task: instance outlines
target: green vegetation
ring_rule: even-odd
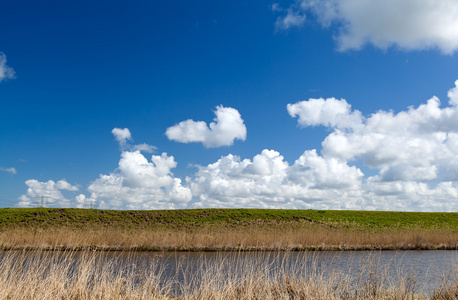
[[[86,249],[138,251],[188,251],[315,250],[357,250],[458,249],[458,213],[437,213],[350,211],[284,210],[254,209],[207,209],[185,210],[137,211],[37,208],[31,209],[8,208],[0,210],[0,249],[46,249],[67,250]]]
[[[431,213],[407,212],[357,211],[351,211],[343,210],[339,211],[309,210],[247,209],[212,209],[129,211],[111,210],[39,208],[2,208],[0,212],[0,229],[15,227],[39,227],[43,228],[56,227],[62,227],[81,228],[98,226],[105,227],[154,229],[159,228],[197,228],[218,225],[233,227],[252,225],[299,224],[309,224],[326,227],[370,229],[404,228],[443,229],[458,230],[458,213]]]

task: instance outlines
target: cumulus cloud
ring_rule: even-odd
[[[242,160],[238,157],[230,154],[207,166],[200,167],[194,179],[190,183],[191,189],[196,198],[191,205],[195,207],[243,207],[288,208],[356,208],[357,198],[351,199],[353,194],[358,194],[363,173],[355,167],[351,167],[335,159],[326,160],[321,157],[313,150],[307,151],[291,166],[286,162],[279,152],[265,149],[251,160],[247,159]]]
[[[303,101],[293,104],[287,104],[287,110],[291,117],[298,117],[298,124],[304,127],[309,126],[316,126],[320,125],[342,129],[356,127],[360,125],[363,119],[362,114],[358,111],[351,111],[351,106],[344,99],[338,100],[334,98],[325,99],[322,98],[318,99],[311,99],[307,101]]]
[[[112,133],[115,137],[116,141],[120,144],[121,147],[125,146],[127,142],[127,140],[132,140],[131,133],[129,129],[127,128],[122,129],[120,128],[114,128],[112,131]]]
[[[115,140],[120,144],[121,149],[127,150],[128,149],[134,151],[140,151],[150,153],[154,152],[157,148],[153,146],[145,143],[134,145],[133,146],[130,142],[129,144],[128,141],[133,141],[133,139],[130,130],[127,128],[122,129],[120,128],[114,128],[111,133],[115,136]]]
[[[432,187],[426,183],[422,182],[408,181],[385,182],[379,180],[378,176],[368,178],[363,187],[364,197],[366,200],[366,208],[382,210],[403,211],[445,211],[456,212],[458,208],[457,202],[458,200],[458,184],[455,182],[441,182]]]
[[[281,154],[273,150],[264,150],[250,160],[231,155],[224,156],[215,163],[200,167],[193,178],[187,180],[194,197],[190,207],[236,207],[354,209],[419,211],[456,211],[458,207],[458,110],[457,101],[458,81],[454,87],[448,91],[448,106],[442,107],[439,99],[434,97],[416,107],[410,107],[398,113],[390,111],[378,111],[366,117],[356,110],[344,99],[312,99],[287,105],[287,111],[293,117],[297,117],[299,126],[325,126],[332,130],[322,143],[321,155],[315,150],[307,150],[291,165],[286,162]],[[365,176],[362,170],[353,164],[363,165],[375,175]]]
[[[0,167],[0,171],[6,172],[14,175],[17,174],[17,170],[13,167],[7,168]]]
[[[310,150],[304,152],[295,162],[289,171],[289,177],[292,182],[315,189],[320,189],[324,190],[331,189],[345,189],[356,190],[360,189],[361,181],[363,174],[358,168],[348,165],[344,162],[334,157],[326,158],[319,156],[315,150]]]
[[[28,187],[27,192],[19,198],[18,206],[23,207],[40,205],[41,197],[46,202],[46,206],[73,207],[92,207],[118,209],[164,209],[185,208],[192,197],[190,189],[182,185],[181,179],[174,177],[171,170],[177,166],[173,156],[168,156],[165,152],[160,155],[152,155],[150,161],[140,152],[153,152],[156,148],[148,144],[128,145],[126,140],[132,140],[129,128],[120,129],[115,127],[112,132],[122,147],[130,149],[122,151],[117,169],[109,174],[102,174],[89,185],[87,189],[89,196],[82,194],[71,197],[65,197],[61,191],[74,192],[78,191],[78,187],[70,184],[66,180],[41,182],[32,179],[25,182]]]
[[[90,197],[83,194],[70,197],[64,195],[62,191],[73,192],[78,191],[78,187],[70,184],[66,180],[41,182],[31,178],[25,182],[28,188],[26,193],[20,197],[17,206],[24,207],[39,206],[43,204],[47,207],[75,207],[84,208],[91,207],[117,209],[167,209],[186,208],[192,196],[189,188],[183,186],[180,179],[173,177],[171,171],[177,164],[172,156],[163,153],[159,156],[153,155],[150,161],[138,151],[122,151],[118,169],[109,174],[102,174],[87,187]]]
[[[78,191],[78,187],[70,184],[64,179],[56,182],[52,180],[48,180],[47,182],[41,182],[34,179],[30,179],[25,182],[28,188],[26,194],[22,195],[19,199],[20,200],[17,206],[22,207],[39,206],[43,205],[47,207],[49,206],[68,207],[74,206],[71,199],[66,198],[62,193],[62,191],[67,191],[74,192]]]
[[[191,199],[191,194],[190,190],[182,185],[180,179],[173,177],[171,170],[177,165],[173,157],[163,152],[161,156],[155,155],[152,156],[150,161],[138,151],[126,151],[122,152],[118,169],[107,175],[102,175],[90,184],[88,190],[91,194],[90,199],[95,202],[100,203],[108,207],[118,209],[165,209],[184,208]]]
[[[10,67],[5,63],[7,63],[7,59],[5,54],[1,52],[0,53],[0,82],[7,79],[14,79],[15,77],[15,71]]]
[[[448,94],[449,100],[449,104],[452,106],[458,106],[458,80],[456,80],[455,83],[455,87],[449,90],[447,96]]]
[[[396,114],[392,112],[380,111],[371,115],[358,127],[350,131],[336,129],[322,143],[324,156],[337,157],[344,161],[360,159],[369,167],[380,169],[381,179],[385,181],[410,180],[430,181],[441,180],[440,176],[454,180],[458,180],[454,170],[458,168],[457,160],[458,150],[455,146],[458,129],[458,111],[456,106],[441,108],[439,98],[433,97],[427,103]]]
[[[455,85],[448,93],[448,105],[442,106],[438,97],[433,97],[424,103],[397,113],[381,110],[367,116],[352,108],[346,100],[333,98],[302,101],[287,106],[288,113],[297,119],[300,126],[326,126],[330,132],[323,141],[320,151],[313,149],[305,151],[290,165],[278,151],[266,149],[250,159],[228,154],[207,165],[197,166],[197,171],[183,182],[171,172],[177,165],[175,158],[164,153],[148,158],[138,149],[123,150],[117,169],[110,173],[101,175],[88,186],[89,196],[81,194],[72,198],[64,197],[63,192],[77,192],[77,187],[63,180],[43,182],[27,180],[28,191],[20,199],[20,206],[31,205],[40,196],[45,195],[60,205],[81,207],[82,203],[93,203],[98,207],[120,209],[158,209],[220,207],[323,209],[355,209],[421,211],[458,211],[458,108],[457,101],[458,81]],[[217,115],[214,126],[204,127],[208,130],[224,123]]]
[[[458,210],[457,188],[458,176],[458,108],[456,104],[457,90],[457,81],[454,88],[448,91],[449,106],[441,108],[441,101],[435,96],[417,107],[411,107],[396,114],[391,111],[379,111],[365,118],[361,117],[360,111],[353,111],[345,100],[332,100],[333,106],[325,107],[326,114],[321,113],[322,109],[316,109],[317,98],[287,106],[291,116],[299,116],[298,123],[302,126],[324,125],[334,129],[322,143],[322,153],[325,160],[337,159],[342,162],[362,161],[364,165],[377,171],[377,175],[366,178],[362,186],[363,199],[373,207],[384,209],[402,209],[435,210]],[[318,100],[322,105],[325,100]],[[347,108],[338,110],[334,107]]]
[[[225,146],[229,146],[233,144],[234,140],[237,139],[244,141],[246,138],[247,131],[243,120],[240,114],[236,109],[228,107],[217,106],[214,121],[207,126],[206,122],[189,120],[183,121],[167,129],[165,133],[169,140],[185,143],[196,142],[201,142],[205,147],[209,148]]]
[[[95,208],[90,204],[92,203],[87,203],[87,199],[85,195],[84,194],[80,194],[75,197],[75,206],[78,208],[87,208],[85,207]]]
[[[413,50],[433,48],[437,48],[444,53],[450,54],[458,50],[458,3],[453,0],[444,0],[440,1],[430,0],[391,0],[377,1],[355,0],[324,0],[320,1],[308,0],[296,0],[275,23],[277,29],[287,29],[294,26],[300,26],[304,22],[285,22],[289,19],[304,19],[308,13],[314,16],[323,27],[337,25],[337,32],[335,36],[339,50],[358,49],[368,43],[383,49],[393,46],[408,50]]]

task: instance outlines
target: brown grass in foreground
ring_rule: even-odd
[[[243,263],[227,264],[223,255],[218,264],[212,264],[204,260],[199,268],[191,272],[184,266],[180,271],[183,276],[178,280],[174,277],[165,277],[163,268],[159,265],[147,266],[137,265],[130,261],[122,263],[115,258],[108,259],[103,254],[86,251],[82,253],[68,252],[10,251],[12,252],[0,252],[0,299],[177,299],[181,300],[192,299],[235,299],[345,299],[349,300],[376,299],[458,299],[458,279],[455,275],[451,279],[438,282],[433,292],[425,293],[419,289],[419,285],[411,274],[400,273],[400,280],[394,280],[385,271],[371,261],[362,267],[359,274],[345,274],[328,270],[320,270],[313,263],[292,272],[285,268],[291,261],[275,261],[280,266],[278,272],[272,273],[272,265],[261,259]]]
[[[109,227],[100,229],[50,228],[46,229],[34,228],[13,228],[0,231],[0,248],[5,249],[67,249],[130,250],[179,250],[213,251],[230,250],[366,250],[383,249],[398,250],[421,249],[458,249],[458,232],[444,229],[394,229],[370,230],[339,228],[327,228],[315,226],[303,227],[290,227],[286,226],[270,227],[253,227],[234,228],[214,227],[205,229],[126,229]]]

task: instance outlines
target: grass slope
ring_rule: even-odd
[[[358,211],[336,210],[329,211],[319,210],[289,210],[267,209],[208,209],[129,211],[112,210],[37,208],[2,208],[0,212],[0,229],[23,227],[35,227],[48,228],[52,227],[93,228],[98,226],[105,227],[154,229],[159,228],[195,228],[216,226],[241,227],[250,225],[269,226],[280,224],[309,224],[331,228],[382,229],[397,228],[448,229],[454,231],[458,230],[458,213],[431,213],[409,212]]]

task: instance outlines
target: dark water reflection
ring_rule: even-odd
[[[295,276],[305,276],[314,275],[328,277],[337,274],[349,275],[351,281],[366,280],[368,276],[376,274],[381,275],[393,284],[397,284],[399,280],[405,280],[404,284],[415,284],[417,290],[426,293],[430,292],[445,280],[451,280],[453,276],[458,275],[458,251],[430,251],[384,251],[376,252],[356,251],[334,252],[249,252],[229,253],[205,252],[173,253],[137,253],[130,255],[122,255],[112,254],[123,260],[132,260],[138,264],[162,266],[162,277],[166,280],[174,279],[178,282],[191,281],[198,285],[202,278],[209,274],[225,274],[229,277],[236,275],[242,276],[247,273],[267,273],[274,277],[280,273]]]
[[[87,252],[66,253],[58,252],[18,252],[18,257],[26,258],[20,262],[25,265],[30,261],[39,260],[44,257],[51,258],[54,264],[58,264],[65,260],[68,264],[69,254],[71,258],[70,277],[80,263],[89,259],[96,260],[96,270],[110,270],[114,275],[129,276],[139,278],[148,274],[155,274],[160,277],[164,284],[172,282],[176,292],[180,295],[180,286],[196,287],[204,280],[211,280],[213,276],[223,281],[243,276],[260,274],[274,277],[279,274],[304,277],[312,275],[325,277],[330,277],[341,274],[356,284],[362,280],[367,280],[370,276],[382,274],[391,283],[395,284],[402,280],[407,284],[415,284],[415,289],[424,293],[430,293],[434,287],[442,284],[444,279],[449,280],[458,275],[458,251],[430,251],[384,251],[376,252],[356,251],[334,252],[233,252],[229,253],[213,252],[113,252],[88,254]]]

